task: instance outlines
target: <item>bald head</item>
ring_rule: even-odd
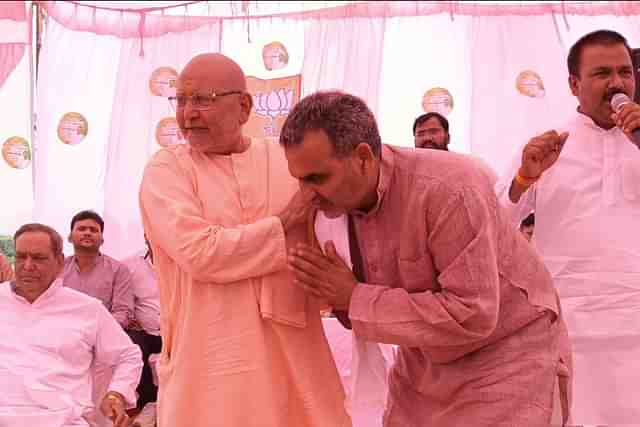
[[[238,64],[226,56],[216,53],[209,53],[196,56],[184,67],[177,81],[176,90],[176,120],[190,147],[207,155],[223,155],[244,151],[251,143],[242,136],[242,127],[249,119],[254,99],[247,91],[246,77]]]
[[[244,72],[236,62],[224,55],[217,53],[204,53],[196,56],[189,61],[180,74],[179,80],[185,81],[190,80],[197,80],[211,84],[220,90],[229,91],[246,91],[246,80]]]

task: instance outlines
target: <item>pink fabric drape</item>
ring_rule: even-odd
[[[0,89],[2,87],[9,76],[16,67],[24,55],[28,39],[25,39],[24,35],[16,34],[15,27],[11,21],[23,23],[27,20],[25,5],[23,1],[8,1],[0,3],[0,32],[4,32],[0,45]]]
[[[16,21],[26,21],[25,1],[3,1],[0,5],[0,20],[8,19]]]
[[[172,16],[160,14],[152,14],[163,8],[141,9],[114,9],[85,5],[74,2],[39,2],[49,16],[68,29],[75,31],[91,32],[100,35],[110,35],[125,39],[141,37],[145,38],[162,36],[168,33],[191,31],[214,22],[218,22],[220,18],[187,16]]]
[[[37,1],[50,16],[63,26],[76,31],[86,31],[98,34],[116,36],[121,38],[154,37],[171,32],[192,31],[200,27],[220,20],[235,19],[248,20],[270,18],[278,18],[296,20],[358,18],[385,18],[449,14],[453,20],[455,15],[472,16],[513,16],[572,15],[591,16],[606,15],[623,16],[640,15],[640,2],[631,1],[589,2],[574,3],[568,2],[550,3],[493,4],[466,2],[383,1],[350,3],[345,5],[290,12],[280,12],[279,2],[241,2],[240,11],[230,2],[226,14],[215,14],[219,7],[207,16],[190,16],[189,6],[205,4],[210,12],[208,2],[191,1],[179,5],[133,9],[116,9],[84,4],[74,1]],[[184,8],[183,16],[165,15],[164,11]]]

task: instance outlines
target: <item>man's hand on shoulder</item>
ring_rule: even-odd
[[[306,192],[299,190],[293,197],[283,211],[278,216],[282,223],[285,233],[299,226],[304,225],[308,218],[312,208],[311,203],[312,196],[310,192]]]

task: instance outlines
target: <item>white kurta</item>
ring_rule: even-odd
[[[63,286],[59,278],[37,299],[31,303],[14,293],[9,283],[0,284],[0,379],[0,426],[58,427],[87,426],[86,418],[93,411],[91,366],[97,363],[113,368],[113,376],[107,389],[123,394],[130,405],[135,405],[136,397],[135,391],[141,374],[142,364],[140,349],[133,343],[112,316],[98,300]]]
[[[521,198],[518,204],[513,204],[508,197],[509,186],[520,164],[521,150],[511,168],[495,186],[501,201],[510,211],[515,227],[530,211],[535,210],[536,222],[532,241],[552,275],[559,293],[574,352],[574,386],[572,421],[577,424],[624,425],[634,422],[640,424],[640,266],[640,152],[618,128],[607,130],[598,128],[588,116],[578,113],[576,118],[557,132],[568,131],[569,136],[557,161]]]
[[[383,416],[386,405],[388,392],[387,372],[394,361],[395,346],[367,341],[358,337],[351,331],[346,330],[342,325],[337,324],[337,331],[329,321],[337,323],[337,319],[325,319],[325,332],[330,342],[342,378],[344,370],[349,373],[343,380],[347,394],[345,405],[352,419],[353,427],[382,427]],[[349,267],[353,268],[349,246],[348,222],[346,214],[332,219],[325,216],[321,210],[317,212],[314,223],[315,237],[319,245],[322,249],[327,241],[333,241],[337,253]],[[337,345],[331,342],[332,337],[338,341],[346,334],[352,336],[348,344]],[[349,367],[340,366],[347,364],[338,362],[347,361]]]
[[[158,336],[160,335],[160,299],[156,273],[153,266],[143,253],[132,256],[122,261],[122,262],[129,270],[131,274],[131,285],[134,297],[134,318],[147,334]]]

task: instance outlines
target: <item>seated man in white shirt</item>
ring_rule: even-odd
[[[160,312],[159,291],[156,274],[153,265],[153,253],[145,237],[147,248],[143,253],[135,255],[124,260],[122,262],[129,270],[131,274],[131,285],[134,296],[134,321],[129,326],[127,332],[133,341],[141,347],[144,365],[142,375],[137,391],[139,396],[138,407],[142,409],[148,402],[157,402],[157,388],[154,384],[152,371],[148,360],[150,355],[161,351],[162,340],[160,334]]]
[[[15,233],[16,255],[16,278],[6,286],[0,286],[0,381],[3,390],[0,394],[0,426],[71,427],[89,426],[89,416],[94,410],[91,393],[92,387],[91,366],[96,363],[112,366],[113,376],[106,395],[100,405],[100,411],[118,427],[124,427],[131,424],[125,409],[135,406],[136,398],[135,391],[142,368],[141,352],[99,300],[65,287],[60,279],[56,279],[63,265],[62,238],[54,229],[42,224],[26,224]]]

